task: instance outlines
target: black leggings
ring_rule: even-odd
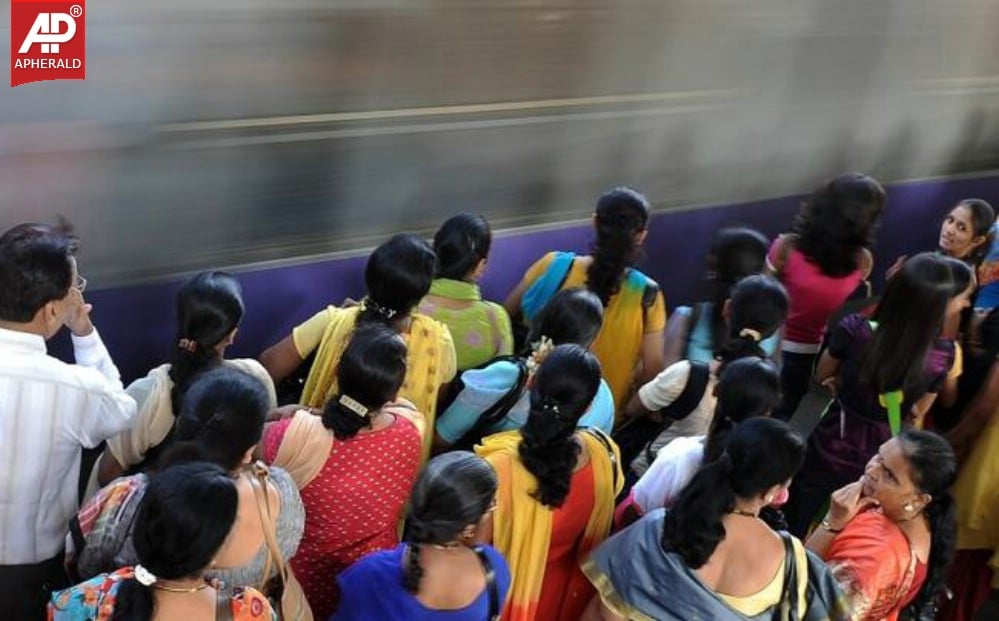
[[[772,416],[788,422],[794,414],[800,402],[809,389],[811,384],[814,366],[817,354],[807,354],[782,352],[781,381],[781,401]]]

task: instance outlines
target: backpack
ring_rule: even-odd
[[[103,572],[113,570],[119,567],[115,560],[132,528],[140,501],[145,491],[148,478],[142,475],[119,478],[99,491],[69,522],[71,549],[67,551],[66,564],[72,578],[78,582]]]
[[[707,363],[690,361],[690,374],[680,394],[668,405],[657,411],[662,417],[662,422],[643,417],[636,417],[626,422],[614,433],[613,438],[620,448],[623,463],[628,466],[644,450],[650,463],[654,461],[656,453],[652,448],[652,444],[662,431],[674,422],[684,419],[696,409],[704,395],[710,376],[710,368]]]
[[[509,355],[496,357],[476,367],[476,370],[485,368],[497,362],[509,362],[517,366],[518,373],[517,378],[505,394],[492,405],[481,413],[471,428],[467,431],[452,445],[451,450],[470,450],[484,438],[492,427],[506,416],[518,401],[526,385],[529,373],[525,360],[519,357]],[[454,395],[459,394],[463,386],[460,379],[455,381],[460,385]]]

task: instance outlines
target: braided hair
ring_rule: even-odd
[[[604,307],[618,291],[623,281],[626,269],[632,266],[639,257],[640,247],[635,237],[647,228],[649,217],[649,205],[645,196],[632,188],[620,187],[606,193],[600,197],[597,203],[595,216],[596,238],[592,251],[592,261],[587,272],[587,287],[598,295]]]
[[[404,570],[404,586],[411,593],[418,593],[423,572],[420,562],[420,555],[422,544],[443,545],[453,543],[469,525],[477,524],[488,511],[495,497],[498,485],[496,474],[487,462],[471,452],[457,451],[437,456],[429,461],[418,477],[411,494],[403,539],[407,544],[406,560]]]

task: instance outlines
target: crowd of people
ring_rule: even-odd
[[[375,249],[366,263],[364,298],[321,309],[254,359],[227,359],[245,309],[237,277],[216,270],[192,277],[176,294],[176,338],[163,346],[168,361],[126,387],[94,324],[76,259],[77,239],[64,230],[40,224],[21,224],[0,235],[0,589],[6,618],[64,620],[269,619],[481,621],[741,620],[983,620],[999,618],[999,261],[996,214],[986,201],[967,198],[941,214],[939,246],[893,262],[881,292],[870,289],[875,235],[889,200],[876,179],[856,173],[839,175],[807,196],[789,230],[772,241],[749,227],[724,228],[706,242],[705,298],[669,313],[659,284],[636,268],[649,233],[650,203],[634,188],[616,188],[599,197],[593,217],[595,239],[590,254],[553,251],[536,260],[502,304],[482,299],[478,284],[490,261],[491,227],[480,215],[460,214],[444,222],[431,243],[413,234],[396,234]],[[72,334],[75,365],[48,355],[45,342],[66,327]],[[93,467],[82,471],[84,448],[101,451]],[[826,394],[829,404],[816,412],[814,395]]]

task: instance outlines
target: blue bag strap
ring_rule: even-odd
[[[559,290],[564,283],[570,270],[576,253],[568,252],[556,252],[547,269],[523,294],[521,302],[521,309],[524,319],[529,323],[540,310]]]

